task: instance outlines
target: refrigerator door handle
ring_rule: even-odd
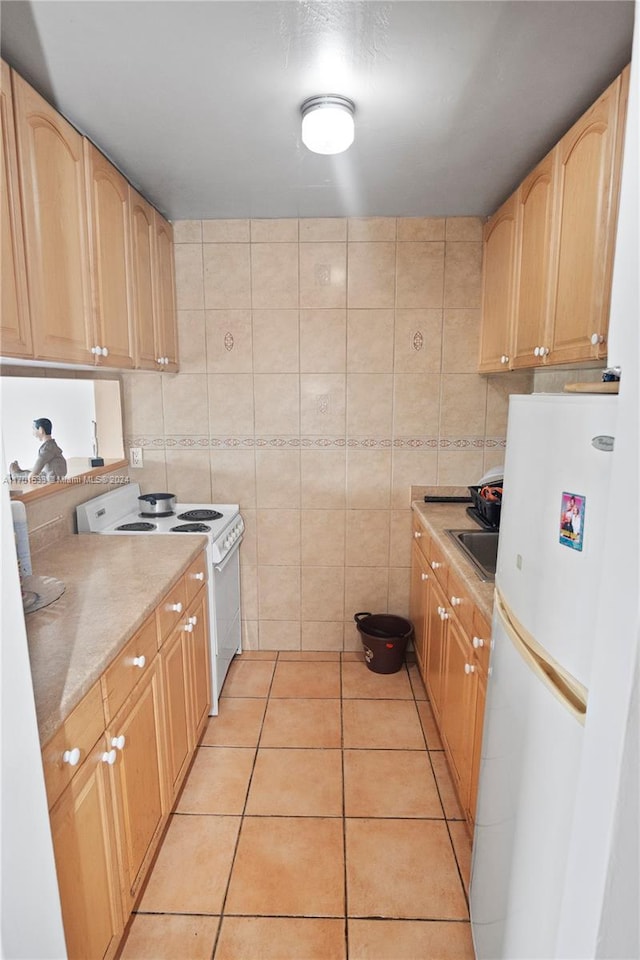
[[[542,682],[576,719],[580,723],[584,726],[587,707],[588,691],[584,686],[552,659],[530,633],[520,624],[497,587],[495,593],[495,609],[506,632],[517,651]]]

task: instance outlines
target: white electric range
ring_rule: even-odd
[[[239,547],[243,537],[244,523],[237,504],[207,504],[177,503],[171,512],[163,515],[147,515],[141,512],[138,500],[141,493],[138,483],[130,483],[79,505],[76,509],[78,533],[96,533],[112,535],[199,535],[207,537],[207,547],[211,665],[212,677],[211,716],[218,713],[218,698],[230,663],[234,655],[241,652]]]

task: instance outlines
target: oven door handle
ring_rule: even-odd
[[[237,539],[227,554],[220,563],[214,565],[214,569],[218,572],[222,572],[231,560],[233,556],[238,549],[243,538],[242,536]]]

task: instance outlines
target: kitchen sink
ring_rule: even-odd
[[[493,581],[495,577],[498,545],[498,531],[489,530],[449,529],[446,532],[457,546],[473,564],[478,572],[481,580],[486,581]]]

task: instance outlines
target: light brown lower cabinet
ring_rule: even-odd
[[[422,675],[461,807],[472,831],[474,823],[490,641],[490,626],[465,592],[463,579],[453,571],[438,545],[437,539],[431,537],[415,516],[411,582],[412,586],[410,613],[414,624],[421,624],[416,636],[416,652]]]
[[[105,745],[101,739],[74,776],[70,784],[50,812],[51,828],[67,949],[69,960],[87,960],[113,956],[124,928],[111,787],[108,764],[103,760]]]
[[[186,574],[174,585],[152,615],[123,648],[59,730],[43,748],[42,753],[67,950],[71,960],[109,960],[116,954],[126,925],[168,821],[175,798],[186,775],[209,714],[210,692],[207,591],[205,580],[185,611],[175,597],[187,597]]]
[[[123,882],[123,904],[126,914],[130,911],[143,878],[148,859],[162,830],[169,806],[164,779],[163,706],[159,660],[157,656],[151,668],[107,730],[107,743],[112,781],[120,866]]]

